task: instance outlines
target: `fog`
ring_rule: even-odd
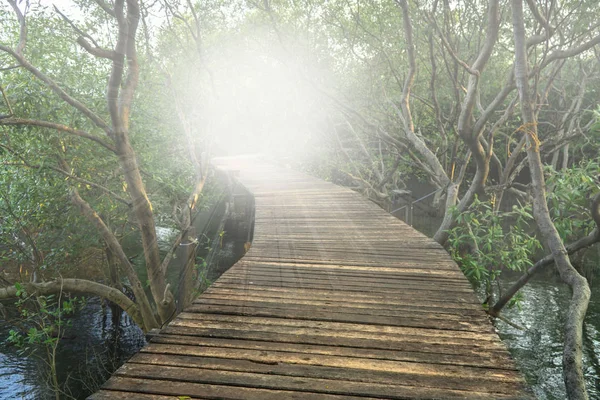
[[[214,136],[214,153],[221,155],[230,155],[251,152],[256,152],[281,155],[288,157],[298,157],[318,142],[320,129],[326,121],[320,96],[299,71],[265,54],[242,52],[234,60],[222,58],[215,63],[213,68],[214,92],[207,111],[212,121],[210,128]]]

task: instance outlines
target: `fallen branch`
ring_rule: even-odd
[[[117,289],[103,284],[88,280],[78,279],[58,279],[53,281],[40,283],[22,283],[21,286],[27,293],[34,293],[40,295],[47,295],[59,293],[62,291],[80,294],[90,294],[99,296],[108,300],[116,304],[128,314],[138,326],[143,326],[143,321],[141,313],[138,306],[122,292]],[[0,299],[4,299],[17,298],[19,290],[14,285],[8,287],[0,288]]]

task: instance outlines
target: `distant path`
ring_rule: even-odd
[[[409,398],[478,399],[530,398],[523,380],[480,305],[469,283],[442,247],[354,192],[291,170],[280,168],[249,158],[215,160],[220,168],[240,171],[238,179],[254,194],[256,203],[254,240],[250,251],[133,358],[118,370],[92,399],[175,399],[179,396],[206,399],[249,399],[272,400],[299,399],[405,399]]]

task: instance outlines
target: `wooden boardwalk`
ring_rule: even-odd
[[[240,171],[239,180],[255,194],[256,208],[254,240],[250,251],[133,358],[118,370],[92,399],[175,399],[179,398],[284,400],[289,399],[480,399],[531,398],[523,380],[478,302],[473,290],[456,265],[439,245],[351,191],[303,174],[246,159],[223,160],[217,162],[221,167]]]

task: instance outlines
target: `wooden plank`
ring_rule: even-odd
[[[251,284],[225,284],[218,280],[207,291],[207,293],[214,293],[214,292],[230,294],[235,293],[242,295],[256,293],[267,296],[284,296],[298,298],[307,298],[339,300],[347,299],[348,303],[352,301],[386,303],[391,305],[400,304],[425,305],[431,304],[441,308],[445,305],[449,308],[455,307],[482,311],[481,306],[474,302],[470,297],[466,299],[458,298],[449,299],[433,297],[427,293],[419,291],[415,292],[406,291],[381,293],[377,292],[349,292],[337,291],[309,288],[296,288],[292,290],[287,288],[274,286],[270,287]]]
[[[419,388],[420,376],[415,374],[410,381],[415,386],[407,387],[402,385],[385,383],[352,381],[343,376],[333,379],[316,378],[304,376],[300,377],[292,376],[222,370],[217,371],[201,368],[192,368],[164,365],[140,364],[133,362],[123,366],[116,374],[141,379],[157,379],[181,382],[188,382],[213,385],[242,386],[246,388],[286,390],[326,395],[366,396],[389,399],[404,399],[408,394],[413,395],[416,391],[425,394],[433,390],[426,391]],[[451,380],[446,381],[438,378],[426,380],[426,387],[435,381],[444,391],[453,392]],[[508,385],[504,385],[500,382],[496,382],[494,395],[500,397],[508,391],[509,393],[515,388]],[[469,397],[469,393],[463,390],[462,396]],[[482,392],[475,392],[475,396],[481,396]]]
[[[421,337],[433,340],[442,338],[450,340],[469,340],[486,341],[492,343],[501,343],[497,336],[491,335],[487,332],[483,333],[466,331],[460,333],[460,338],[456,337],[459,332],[448,329],[407,327],[349,322],[330,322],[317,320],[253,316],[242,316],[222,314],[205,314],[190,312],[184,312],[172,323],[199,324],[220,324],[224,326],[228,324],[235,325],[268,327],[298,329],[326,330],[340,335],[356,333],[378,335],[387,335],[391,338]],[[463,321],[464,326],[469,326],[473,322]]]
[[[388,303],[362,303],[356,302],[348,303],[343,301],[319,300],[312,299],[304,300],[294,298],[270,297],[246,295],[233,295],[227,296],[218,294],[207,294],[196,300],[193,304],[220,305],[228,305],[258,307],[267,309],[271,308],[300,309],[314,309],[320,311],[332,310],[337,313],[356,314],[363,314],[400,317],[413,316],[417,313],[428,318],[437,319],[441,318],[451,320],[462,320],[468,315],[473,321],[477,321],[487,324],[489,319],[481,312],[477,310],[464,310],[460,308],[450,309],[439,307],[430,307],[418,305],[406,305],[402,304],[392,305]]]
[[[315,308],[294,308],[290,307],[276,308],[253,307],[248,305],[233,305],[195,304],[188,308],[188,312],[207,314],[265,317],[299,320],[342,322],[390,326],[439,329],[459,331],[482,332],[492,332],[491,328],[480,323],[467,323],[462,319],[453,319],[434,316],[430,314],[413,315],[405,314],[392,316],[371,314],[345,313],[331,308],[323,310]]]
[[[376,372],[391,372],[399,374],[407,374],[416,380],[416,376],[429,377],[434,377],[438,379],[452,378],[469,381],[478,380],[482,383],[493,384],[505,382],[517,384],[521,383],[521,378],[516,371],[498,368],[482,368],[435,363],[431,364],[420,362],[395,361],[333,355],[311,354],[290,351],[260,350],[237,348],[192,346],[152,343],[141,351],[145,352],[169,355],[171,354],[217,358],[233,360],[249,360],[258,364],[267,364],[271,365],[281,363],[309,366],[325,366],[350,369],[360,369],[365,373]],[[463,385],[469,385],[465,381]]]
[[[169,395],[170,399],[174,400],[180,397],[188,396],[194,399],[244,399],[277,400],[287,399],[294,400],[355,400],[376,399],[372,397],[363,397],[335,395],[329,395],[321,393],[314,393],[269,389],[262,389],[212,384],[204,384],[165,379],[144,379],[125,376],[115,375],[103,386],[103,391],[129,392],[129,399],[136,399],[138,394],[147,395]]]
[[[427,342],[407,339],[393,341],[386,337],[377,336],[365,338],[358,336],[351,337],[335,336],[326,332],[322,332],[299,334],[276,332],[265,330],[258,331],[251,328],[242,330],[218,328],[201,328],[182,326],[168,326],[163,330],[165,336],[170,335],[232,339],[264,341],[271,343],[306,344],[334,345],[340,347],[392,350],[419,353],[432,353],[440,356],[449,355],[457,357],[481,357],[492,360],[509,357],[504,348],[492,348],[473,342],[459,344],[451,342]],[[457,365],[462,364],[458,360]]]
[[[414,362],[422,362],[432,364],[438,364],[459,365],[477,367],[493,367],[513,370],[514,366],[511,360],[506,354],[497,352],[493,353],[487,352],[483,355],[479,352],[475,354],[444,354],[439,352],[427,353],[416,347],[411,351],[401,351],[389,349],[377,349],[356,347],[356,343],[341,343],[335,340],[318,344],[312,342],[302,343],[287,343],[272,338],[268,341],[194,336],[168,335],[157,336],[152,343],[165,344],[176,344],[198,346],[221,347],[241,348],[245,349],[264,350],[291,351],[299,353],[333,355],[360,358],[365,358]]]
[[[317,283],[325,279],[329,279],[334,280],[340,286],[357,287],[369,289],[370,285],[384,288],[422,290],[432,290],[441,291],[447,293],[451,292],[472,294],[473,290],[470,285],[464,282],[451,282],[420,278],[414,279],[402,279],[391,276],[387,277],[373,277],[367,274],[363,276],[359,275],[345,275],[329,272],[320,273],[316,272],[303,273],[299,271],[291,270],[276,270],[253,268],[238,268],[222,276],[223,280],[230,279],[243,279],[247,281],[278,281],[292,282],[300,280],[311,283]]]
[[[102,389],[88,398],[94,400],[118,400],[125,399],[129,400],[134,398],[140,400],[178,400],[179,398],[172,395],[162,395],[148,394],[136,392],[135,393],[123,391],[107,390]]]

